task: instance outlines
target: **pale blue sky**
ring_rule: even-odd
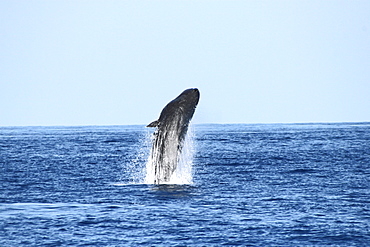
[[[295,1],[200,1],[173,0],[167,1],[56,1],[28,1],[1,0],[0,8],[0,126],[27,125],[105,125],[146,124],[156,119],[163,107],[185,89],[191,87],[199,87],[201,94],[201,99],[194,118],[194,123],[276,123],[370,121],[370,1]]]

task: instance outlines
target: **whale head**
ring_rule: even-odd
[[[194,113],[196,107],[199,101],[200,95],[200,91],[196,88],[191,88],[184,91],[177,97],[166,105],[163,109],[158,120],[152,122],[146,127],[157,127],[164,124],[166,125],[170,123],[177,122],[181,125],[185,125],[186,126],[191,119]],[[181,121],[177,120],[178,117],[181,117]]]

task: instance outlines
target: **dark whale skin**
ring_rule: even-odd
[[[184,91],[177,97],[166,105],[161,112],[159,119],[151,123],[146,127],[157,127],[154,133],[150,159],[151,164],[154,171],[154,184],[159,184],[168,182],[170,180],[171,176],[176,169],[190,121],[193,116],[200,97],[199,89],[195,88],[191,88]]]

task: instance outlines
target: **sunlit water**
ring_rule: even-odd
[[[193,125],[193,138],[188,138],[183,158],[172,184],[160,185],[146,184],[147,166],[151,143],[150,138],[152,132],[143,126],[45,127],[0,127],[0,246],[211,246],[230,245],[253,246],[367,246],[370,241],[370,123],[365,123],[351,124],[210,125]]]

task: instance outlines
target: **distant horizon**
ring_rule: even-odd
[[[252,123],[191,123],[190,126],[199,125],[281,125],[298,124],[307,125],[314,124],[312,125],[319,124],[370,124],[370,121],[346,121],[342,122],[338,121],[340,122],[276,122],[256,123],[258,122]],[[100,125],[94,124],[72,125],[66,125],[60,124],[62,125],[6,125],[0,126],[0,128],[23,127],[95,127],[93,126],[99,127],[103,127],[134,126],[144,126],[144,127],[148,124],[106,124]],[[153,129],[155,128],[148,127],[148,129]]]

